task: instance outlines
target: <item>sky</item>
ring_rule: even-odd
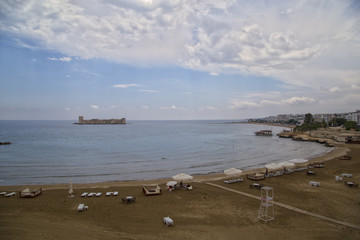
[[[170,1],[166,0],[35,0],[19,1],[1,0],[0,5],[0,120],[76,120],[81,114],[85,119],[96,118],[125,118],[132,120],[171,120],[259,118],[277,114],[326,113],[352,112],[360,108],[360,1],[316,0],[277,1],[213,0]]]

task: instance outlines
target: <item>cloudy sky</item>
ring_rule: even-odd
[[[80,114],[87,118],[167,119],[245,119],[287,113],[330,113],[354,111],[360,108],[360,1],[317,0],[297,1],[194,0],[190,1],[146,0],[35,0],[19,1],[1,0],[0,8],[0,119],[76,119]]]

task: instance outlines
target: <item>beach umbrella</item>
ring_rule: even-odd
[[[172,177],[174,180],[181,181],[190,180],[194,178],[190,175],[183,173],[179,173],[181,174],[178,174]]]
[[[242,170],[234,168],[231,168],[224,170],[224,174],[229,175],[238,175],[242,173]]]
[[[278,164],[281,165],[283,167],[287,168],[291,168],[295,166],[295,163],[287,161],[284,161]]]
[[[70,184],[69,193],[69,197],[74,197],[73,193],[73,189],[72,182],[70,179]]]
[[[299,164],[308,162],[308,160],[304,159],[296,158],[298,159],[293,159],[288,161],[294,163],[296,164]]]
[[[174,186],[178,183],[175,181],[171,181],[166,184],[167,187]]]
[[[274,170],[282,168],[282,165],[281,165],[277,163],[269,163],[271,164],[266,164],[265,167],[266,168],[269,170]]]

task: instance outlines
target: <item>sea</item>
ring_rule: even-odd
[[[130,121],[125,125],[82,125],[72,124],[76,121],[8,121],[2,120],[0,124],[0,142],[11,142],[11,145],[0,145],[0,185],[54,184],[67,183],[87,183],[117,181],[140,180],[167,178],[182,172],[192,175],[201,174],[220,173],[229,168],[237,168],[245,170],[262,167],[268,163],[274,163],[299,158],[309,159],[331,151],[333,149],[317,143],[294,141],[290,139],[279,138],[276,134],[282,131],[284,127],[269,126],[248,124],[235,124],[230,121],[219,120],[175,121]],[[274,133],[273,137],[257,136],[253,132],[270,128]]]

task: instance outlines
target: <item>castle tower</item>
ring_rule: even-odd
[[[261,188],[261,201],[260,208],[258,214],[258,218],[266,222],[274,219],[274,215],[273,196],[274,198],[273,188],[265,186]]]
[[[82,123],[83,123],[84,117],[83,116],[79,116],[79,124]]]

